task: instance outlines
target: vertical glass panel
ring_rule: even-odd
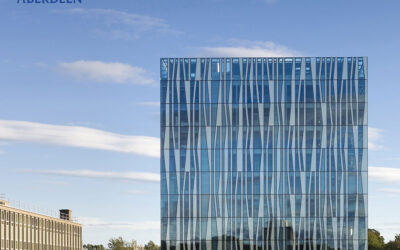
[[[201,172],[201,193],[204,194],[209,194],[210,192],[210,173],[208,172]]]
[[[348,172],[348,193],[351,194],[356,194],[357,192],[357,177],[358,173],[356,172]]]
[[[201,217],[206,218],[208,217],[209,211],[209,200],[210,196],[208,195],[201,195]]]
[[[160,72],[161,80],[167,80],[168,78],[168,66],[167,66],[168,64],[167,59],[163,58],[162,60],[161,58],[160,70],[161,74]]]
[[[211,72],[212,80],[219,80],[220,78],[220,70],[221,72],[220,65],[220,59],[212,59],[211,62]]]
[[[350,217],[354,217],[356,214],[356,207],[357,199],[357,195],[348,195],[348,216]]]
[[[285,58],[285,79],[287,80],[291,80],[292,78],[293,61],[293,59],[291,58]]]
[[[190,79],[193,80],[196,78],[196,66],[197,60],[195,59],[190,59]]]
[[[285,81],[285,102],[291,103],[293,101],[291,100],[292,94],[292,82],[290,80],[286,80],[288,81]]]
[[[233,58],[232,61],[232,74],[233,80],[239,80],[241,79],[240,72],[239,59],[237,58]]]
[[[173,218],[177,216],[178,197],[178,195],[169,195],[169,217],[172,217]]]
[[[366,217],[359,217],[358,220],[359,221],[358,230],[359,235],[358,236],[359,239],[367,239],[367,222]],[[361,247],[360,249],[362,249]]]
[[[227,83],[228,85],[230,78],[231,80],[231,59],[226,59],[226,77]]]
[[[257,60],[257,80],[262,80],[262,60],[263,59],[259,58]]]
[[[307,103],[306,106],[306,125],[314,125],[315,123],[315,115],[314,104],[312,103]]]
[[[168,196],[166,195],[161,195],[161,217],[168,217]]]

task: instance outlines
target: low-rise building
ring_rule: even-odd
[[[60,210],[60,218],[56,218],[23,210],[11,207],[7,201],[0,200],[0,250],[32,250],[78,250],[82,250],[82,227],[80,224],[76,223],[71,220],[71,211],[66,209]]]

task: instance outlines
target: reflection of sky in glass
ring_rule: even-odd
[[[161,196],[162,244],[164,249],[196,242],[208,249],[257,246],[280,250],[285,247],[314,246],[351,249],[367,249],[367,96],[367,58],[235,58],[161,59]]]

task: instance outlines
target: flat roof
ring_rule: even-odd
[[[68,220],[66,220],[58,218],[45,215],[36,213],[34,212],[23,210],[21,209],[8,206],[0,205],[0,209],[3,210],[8,210],[13,212],[17,212],[23,214],[33,216],[44,219],[60,222],[61,223],[70,224],[81,227],[82,225],[78,223]]]

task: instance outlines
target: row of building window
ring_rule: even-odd
[[[82,245],[82,230],[81,226],[57,221],[12,211],[0,209],[1,216],[0,231],[1,249],[80,249]]]

